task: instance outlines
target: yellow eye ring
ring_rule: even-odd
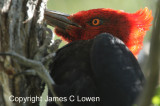
[[[92,25],[96,26],[100,24],[100,20],[98,19],[93,19],[92,21]]]

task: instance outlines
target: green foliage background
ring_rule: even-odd
[[[110,8],[119,10],[123,10],[127,12],[135,12],[140,9],[146,7],[147,7],[153,10],[154,13],[154,0],[48,0],[48,4],[47,5],[48,9],[54,10],[70,14],[75,13],[82,10],[86,10],[96,8]],[[158,87],[155,95],[152,100],[153,105],[156,106],[160,106],[160,87]],[[62,46],[67,42],[64,42],[60,45]],[[57,37],[56,38],[57,40]]]
[[[90,9],[97,8],[111,8],[115,9],[122,10],[129,12],[134,12],[141,8],[145,8],[144,7],[149,5],[151,1],[143,0],[49,0],[48,3],[48,8],[51,9],[55,10],[60,11],[71,14],[72,13],[78,12],[78,11]]]

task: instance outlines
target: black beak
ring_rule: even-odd
[[[46,23],[54,27],[55,26],[59,27],[63,29],[64,29],[69,25],[76,26],[77,27],[81,27],[79,25],[69,20],[67,17],[71,16],[68,14],[63,13],[55,11],[50,10],[46,9],[48,10],[45,10],[45,15],[44,13],[45,16],[45,20],[48,22]]]

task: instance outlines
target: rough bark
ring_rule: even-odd
[[[0,52],[4,52],[13,51],[24,57],[35,60],[39,60],[43,57],[43,53],[40,55],[36,55],[40,50],[44,43],[44,39],[46,38],[45,31],[45,25],[43,21],[43,18],[44,10],[46,6],[47,0],[0,0]],[[24,103],[19,103],[10,101],[9,98],[12,95],[16,97],[27,97],[33,96],[33,97],[37,96],[39,97],[41,95],[43,88],[41,88],[42,80],[37,76],[25,75],[26,70],[28,70],[31,68],[24,65],[20,64],[20,61],[15,60],[17,59],[12,59],[11,57],[6,55],[7,56],[0,56],[0,105],[3,106],[36,106],[40,103],[37,100],[34,104],[30,102]]]

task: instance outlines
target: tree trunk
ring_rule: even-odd
[[[43,45],[45,36],[45,26],[43,21],[44,11],[44,10],[46,6],[47,0],[0,0],[0,52],[4,52],[13,51],[27,58],[35,60],[36,60],[40,59],[34,56],[42,45]],[[25,65],[18,64],[21,63],[17,61],[9,56],[0,56],[0,106],[38,106],[39,102],[38,100],[33,103],[32,104],[30,100],[25,103],[22,103],[26,101],[19,102],[21,101],[14,102],[14,97],[40,97],[43,89],[41,83],[42,83],[41,79],[37,76],[25,75],[26,70],[30,70],[30,67],[26,67]]]

